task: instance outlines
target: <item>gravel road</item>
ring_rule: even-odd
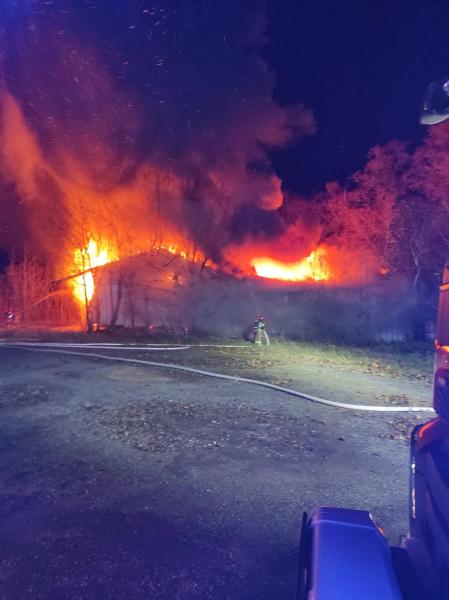
[[[2,549],[0,553],[0,597],[5,600],[176,599],[282,600],[294,598],[299,529],[302,511],[320,505],[349,506],[371,511],[392,542],[407,529],[407,477],[408,447],[404,435],[419,418],[345,411],[313,404],[266,389],[148,367],[101,361],[90,357],[72,357],[0,347],[0,501]],[[149,360],[163,359],[153,352]]]

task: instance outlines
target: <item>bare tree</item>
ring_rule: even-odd
[[[22,326],[33,324],[62,324],[70,322],[73,318],[73,305],[69,298],[60,290],[52,289],[52,272],[39,256],[26,246],[21,258],[14,257],[6,272],[4,286],[7,291],[9,309],[15,313]]]

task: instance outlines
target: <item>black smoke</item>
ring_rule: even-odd
[[[13,97],[39,144],[42,155],[54,171],[75,182],[80,178],[107,197],[108,192],[135,179],[144,164],[161,169],[185,180],[184,189],[190,189],[193,180],[198,190],[208,190],[205,194],[198,193],[195,208],[208,228],[213,221],[218,245],[227,243],[229,236],[246,237],[240,211],[273,211],[282,203],[281,184],[269,168],[268,151],[314,131],[313,116],[304,106],[281,108],[272,98],[275,76],[258,54],[264,43],[265,9],[263,0],[166,0],[162,1],[132,0],[117,2],[105,0],[3,0],[1,11],[1,48],[3,91]],[[218,220],[212,217],[218,198],[229,206]],[[255,224],[260,223],[263,231],[265,219],[261,216],[248,221],[248,233],[254,233]],[[247,167],[255,163],[268,164],[267,172],[256,174]],[[183,210],[191,212],[182,220],[192,222],[192,202],[186,202]],[[252,204],[254,209],[240,208]]]

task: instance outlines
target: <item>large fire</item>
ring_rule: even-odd
[[[95,290],[95,286],[94,277],[92,269],[106,264],[110,262],[118,260],[119,256],[108,244],[101,245],[91,238],[85,247],[76,249],[73,256],[73,270],[80,275],[71,279],[74,297],[83,307],[92,300]]]
[[[330,271],[325,261],[325,252],[323,248],[319,248],[303,259],[297,262],[291,263],[285,263],[266,257],[253,258],[251,262],[258,276],[265,278],[287,281],[326,281],[330,279]]]
[[[98,242],[90,238],[85,247],[75,249],[73,254],[71,270],[75,276],[71,280],[72,291],[74,297],[81,307],[89,306],[95,294],[95,289],[94,270],[109,263],[117,261],[121,258],[110,241],[103,242]],[[204,261],[204,256],[202,252],[196,249],[193,253],[187,246],[183,247],[178,243],[170,242],[172,243],[160,243],[155,247],[151,247],[151,251],[156,252],[162,250],[190,261],[198,263]],[[133,252],[125,253],[126,256],[134,256],[144,253],[136,250]]]
[[[331,277],[330,269],[326,262],[326,252],[324,248],[318,248],[300,261],[294,262],[283,262],[267,257],[258,257],[251,259],[250,263],[259,277],[276,280],[297,282],[304,281],[328,281]],[[119,260],[118,252],[114,250],[112,244],[106,243],[100,243],[90,238],[84,248],[78,248],[74,251],[73,258],[72,272],[78,275],[71,280],[73,295],[82,308],[90,305],[95,292],[94,270],[109,263]],[[177,244],[161,244],[154,250],[164,250],[170,253],[195,262],[205,259],[201,252],[194,256]]]

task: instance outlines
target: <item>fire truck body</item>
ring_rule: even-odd
[[[443,277],[443,282],[440,288],[438,315],[437,321],[435,345],[436,349],[435,360],[434,395],[434,407],[438,414],[449,420],[449,265],[445,265]]]

